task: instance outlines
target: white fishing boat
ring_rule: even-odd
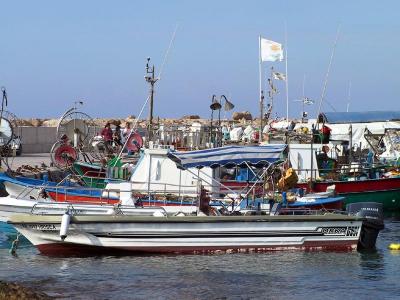
[[[291,249],[302,249],[355,250],[357,245],[369,248],[374,246],[378,234],[383,225],[381,208],[373,204],[368,204],[350,209],[347,214],[307,211],[306,215],[291,215],[287,208],[284,215],[280,215],[278,205],[265,211],[261,205],[239,211],[235,209],[246,196],[238,203],[233,205],[232,209],[221,212],[210,207],[210,198],[201,186],[202,179],[199,179],[197,215],[172,215],[157,212],[144,216],[120,213],[116,214],[85,214],[69,209],[62,215],[40,214],[13,214],[8,221],[12,225],[43,253],[51,255],[90,254],[109,252],[114,254],[127,252],[134,253],[150,252],[155,253],[204,253],[215,251],[261,251]],[[264,166],[263,173],[267,173],[275,162],[279,161],[286,147],[273,145],[256,148],[235,148],[185,152],[174,152],[169,154],[179,167],[184,169],[232,164],[237,165],[253,165]],[[294,213],[299,214],[298,209]]]
[[[47,215],[19,214],[11,216],[10,223],[45,255],[77,255],[105,253],[206,253],[216,251],[261,251],[295,249],[306,250],[356,250],[357,246],[374,247],[379,228],[370,226],[365,222],[373,219],[354,216],[330,213],[322,215],[274,215],[240,216],[169,216],[161,214],[150,216],[106,215]],[[363,211],[370,211],[376,208],[370,207]],[[382,220],[375,219],[377,225]]]

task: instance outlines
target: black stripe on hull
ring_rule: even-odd
[[[221,233],[187,234],[112,234],[90,233],[93,235],[100,238],[116,238],[114,239],[123,238],[143,239],[164,238],[233,238],[231,237],[237,238],[260,237],[292,237],[315,236],[323,236],[323,234],[319,232],[294,232],[282,233],[266,232],[238,233],[233,232],[231,233]],[[343,236],[342,234],[337,236]]]

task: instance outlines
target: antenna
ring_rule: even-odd
[[[328,68],[325,79],[322,92],[320,101],[317,113],[317,120],[321,110],[323,101],[324,101],[325,94],[327,86],[329,75],[335,52],[340,32],[340,29],[341,25],[339,24],[337,31],[336,38],[333,47],[329,63]]]
[[[351,89],[352,83],[353,82],[349,81],[348,96],[347,101],[348,99],[347,103],[347,107],[346,111],[349,112],[349,108],[351,100]]]
[[[160,68],[159,75],[158,73],[157,79],[161,79],[161,75],[163,70],[169,54],[171,48],[175,39],[175,37],[177,30],[179,26],[178,22],[176,25],[170,41],[169,45],[165,54],[164,59]]]

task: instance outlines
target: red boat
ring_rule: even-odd
[[[346,204],[358,202],[375,202],[382,203],[384,208],[389,210],[400,209],[400,177],[394,177],[392,178],[387,178],[371,179],[352,181],[335,181],[313,182],[310,187],[310,183],[299,183],[297,186],[304,189],[308,192],[325,192],[328,186],[335,185],[335,191],[337,195],[345,197],[344,203]]]

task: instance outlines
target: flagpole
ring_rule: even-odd
[[[288,81],[288,51],[287,32],[287,24],[285,20],[285,65],[286,79],[285,83],[286,89],[286,117],[287,123],[289,120],[289,100]]]
[[[259,89],[260,113],[260,127],[259,138],[259,142],[262,142],[263,140],[263,108],[264,104],[263,101],[262,82],[262,67],[261,48],[261,35],[259,35]]]

